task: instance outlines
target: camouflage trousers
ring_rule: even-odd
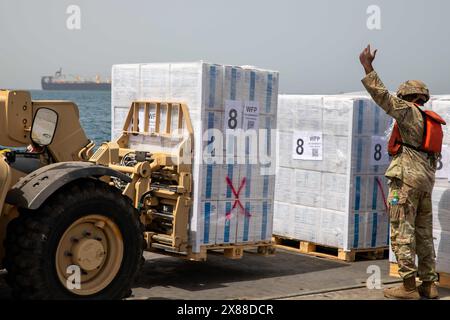
[[[418,275],[421,281],[437,281],[438,277],[435,268],[435,253],[433,241],[432,226],[432,210],[431,193],[418,190],[407,185],[397,179],[392,179],[389,184],[389,205],[391,236],[391,247],[396,257],[399,268],[399,274],[404,279],[409,277]],[[395,191],[398,195],[399,200],[397,205],[391,204]],[[416,254],[418,258],[418,268],[415,266]]]

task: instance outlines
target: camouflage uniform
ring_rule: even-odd
[[[434,186],[436,167],[436,158],[410,148],[403,146],[401,152],[394,157],[386,173],[386,177],[389,178],[389,207],[391,223],[391,244],[399,265],[399,274],[405,279],[416,275],[417,271],[414,257],[418,254],[419,262],[418,274],[422,281],[437,281],[437,275],[435,271],[435,255],[432,232],[432,212],[431,193]],[[413,146],[420,147],[422,143],[424,126],[423,118],[419,110],[411,103],[390,94],[374,70],[362,80],[365,87],[376,103],[397,121],[403,141]],[[400,199],[397,205],[391,204],[395,191]]]

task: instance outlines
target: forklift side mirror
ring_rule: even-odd
[[[41,108],[37,110],[37,111],[33,121],[31,132],[31,140],[35,143],[41,146],[46,146],[50,145],[52,141],[55,133],[58,120],[58,114],[54,111],[50,109],[45,108]]]

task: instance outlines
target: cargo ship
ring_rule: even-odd
[[[95,80],[88,80],[82,79],[78,76],[67,76],[62,73],[61,67],[53,76],[43,76],[41,79],[41,85],[43,90],[79,90],[102,91],[107,91],[111,90],[111,81],[101,81],[99,75],[96,76]]]

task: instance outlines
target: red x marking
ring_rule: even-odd
[[[241,202],[239,198],[239,196],[242,190],[246,183],[246,179],[245,177],[243,178],[237,191],[236,191],[230,178],[227,175],[226,179],[227,185],[230,187],[235,199],[232,209],[228,212],[226,214],[226,219],[229,220],[231,219],[231,215],[233,210],[237,207],[239,207],[246,216],[250,217],[251,215],[244,207]]]
[[[387,201],[383,187],[378,177],[375,178],[382,195],[384,205],[385,205],[386,212],[388,213],[389,211],[387,203]]]

